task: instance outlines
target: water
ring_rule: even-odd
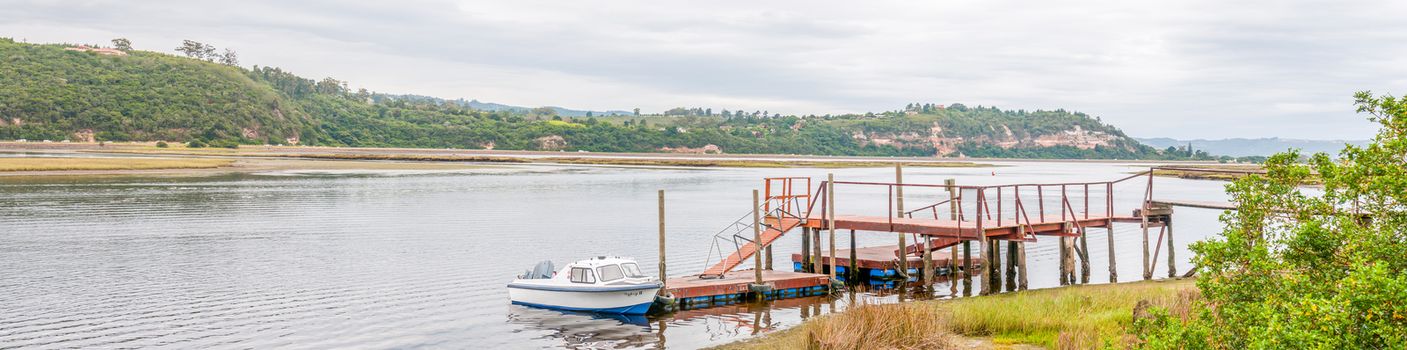
[[[916,296],[873,292],[686,311],[652,318],[611,317],[557,312],[509,305],[504,284],[539,260],[567,261],[605,254],[637,257],[648,268],[656,262],[656,190],[667,190],[670,273],[675,276],[703,270],[714,233],[746,212],[763,176],[814,176],[818,182],[828,171],[847,181],[892,181],[893,169],[677,169],[522,165],[458,171],[289,172],[197,178],[137,178],[0,180],[0,348],[442,348],[693,348],[716,345],[792,326],[811,316],[843,309],[854,299],[888,302]],[[905,182],[939,183],[953,177],[963,184],[1113,180],[1140,168],[1121,164],[1016,162],[1000,168],[907,168]],[[1217,232],[1216,211],[1178,208],[1175,217],[1180,272],[1188,267],[1186,244]],[[1121,281],[1140,279],[1141,233],[1136,224],[1122,224],[1115,233]],[[1221,182],[1158,178],[1155,187],[1158,198],[1222,200]],[[1052,238],[1028,245],[1031,288],[1056,286],[1056,249]],[[887,195],[880,189],[840,186],[837,195],[840,212],[884,214]],[[1105,230],[1090,230],[1091,282],[1107,282]],[[777,243],[778,268],[789,267],[788,255],[799,250],[801,240],[791,235]],[[911,209],[947,196],[938,191],[911,190],[908,196]],[[861,232],[859,246],[894,244],[894,234]],[[1122,183],[1116,191],[1140,198],[1145,180]],[[1155,275],[1167,275],[1162,257]],[[848,246],[847,235],[838,235],[838,244]]]

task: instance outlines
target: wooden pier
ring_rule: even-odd
[[[1226,209],[1224,203],[1154,200],[1153,173],[1157,168],[1111,181],[960,186],[951,179],[942,184],[903,183],[902,169],[896,165],[894,182],[835,181],[831,176],[814,188],[810,177],[763,178],[764,196],[755,191],[752,211],[716,234],[709,254],[710,266],[700,274],[667,279],[665,290],[683,305],[711,305],[753,298],[775,299],[829,292],[835,280],[851,282],[863,269],[872,277],[909,279],[919,274],[920,286],[929,286],[936,275],[960,270],[965,293],[971,292],[973,276],[979,276],[980,294],[1026,289],[1025,243],[1049,239],[1059,240],[1059,275],[1061,284],[1089,283],[1090,269],[1088,229],[1107,229],[1109,281],[1118,282],[1114,249],[1114,227],[1119,224],[1137,225],[1143,236],[1143,279],[1151,279],[1166,238],[1169,277],[1177,273],[1172,250],[1172,206]],[[836,213],[835,189],[838,185],[887,192],[888,202],[884,215]],[[792,271],[774,271],[772,245],[799,227],[803,252],[791,254]],[[905,189],[945,192],[947,199],[905,211]],[[859,248],[854,246],[856,232],[885,233],[897,237],[898,245]],[[1116,200],[1115,184],[1144,185],[1137,195]],[[850,234],[851,249],[836,249],[835,237],[837,229]],[[823,234],[829,237],[829,253],[823,252]],[[661,257],[663,253],[663,212],[661,208]],[[750,270],[733,271],[751,260]],[[1157,238],[1150,240],[1150,229],[1157,230]],[[957,293],[957,283],[952,283],[952,292]]]

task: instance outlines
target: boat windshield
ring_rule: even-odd
[[[624,263],[620,265],[624,270],[627,277],[637,278],[638,277],[647,277],[642,274],[637,264],[635,263]]]
[[[599,274],[603,282],[607,281],[611,281],[623,278],[622,268],[618,265],[606,265],[604,266],[598,267]]]

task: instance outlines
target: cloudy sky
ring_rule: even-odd
[[[244,65],[275,65],[308,77],[334,77],[374,91],[472,99],[525,106],[552,105],[595,110],[640,108],[652,112],[680,106],[773,111],[785,114],[817,114],[893,110],[911,102],[954,103],[1029,110],[1065,108],[1096,115],[1138,137],[1214,138],[1271,136],[1318,139],[1365,139],[1376,129],[1350,106],[1354,90],[1407,95],[1407,1],[1036,1],[1022,2],[979,0],[943,1],[454,1],[444,0],[354,1],[272,1],[0,0],[0,35],[31,42],[105,43],[113,37],[129,37],[137,49],[170,52],[185,38],[236,49]]]

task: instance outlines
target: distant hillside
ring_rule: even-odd
[[[813,116],[784,116],[762,112],[675,108],[660,114],[639,116],[622,111],[592,112],[555,108],[530,108],[421,96],[349,91],[347,83],[330,78],[312,80],[272,67],[244,68],[153,52],[73,51],[62,45],[24,44],[0,38],[0,139],[37,139],[91,141],[197,141],[229,146],[240,144],[292,144],[364,147],[403,147],[632,152],[706,152],[828,155],[1160,159],[1208,158],[1204,153],[1162,152],[1137,142],[1116,128],[1079,112],[1007,110],[980,106],[916,104],[900,110],[878,113]]]
[[[1190,144],[1194,149],[1203,150],[1213,155],[1222,155],[1234,157],[1257,156],[1267,156],[1293,148],[1300,149],[1303,154],[1310,154],[1324,152],[1334,156],[1347,144],[1364,145],[1370,141],[1364,140],[1315,140],[1268,138],[1249,139],[1241,138],[1210,140],[1199,139],[1191,140],[1179,140],[1168,138],[1137,138],[1138,141],[1153,147],[1161,149],[1169,147],[1185,147]]]

